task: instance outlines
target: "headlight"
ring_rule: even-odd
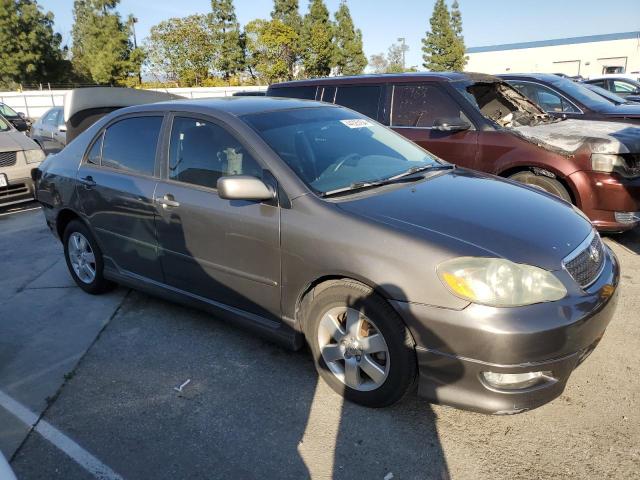
[[[33,150],[26,150],[23,152],[27,163],[37,163],[43,161],[45,157],[45,153],[40,149],[35,149]]]
[[[505,259],[473,257],[461,257],[446,261],[440,264],[437,269],[438,276],[448,289],[455,295],[471,302],[498,307],[511,307],[558,300],[563,298],[568,293],[562,283],[550,272],[537,267],[514,263]]]
[[[637,176],[640,172],[637,171],[629,166],[626,161],[621,155],[611,154],[605,154],[593,153],[591,156],[592,169],[595,171],[611,173],[614,172],[618,173],[623,176],[628,177]]]

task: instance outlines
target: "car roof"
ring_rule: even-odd
[[[569,78],[560,76],[555,74],[543,73],[519,73],[517,74],[499,74],[498,77],[505,79],[533,79],[538,80],[544,82],[549,82],[549,83],[557,81],[560,79],[563,79],[573,81]]]
[[[127,112],[167,110],[197,113],[213,113],[228,114],[239,117],[244,115],[302,108],[322,107],[329,108],[338,108],[332,105],[316,101],[286,98],[282,97],[250,96],[232,96],[219,98],[172,100],[135,106],[120,110],[119,112]]]
[[[474,81],[497,82],[501,80],[494,76],[486,74],[469,72],[411,72],[405,73],[367,74],[363,75],[327,77],[311,79],[289,81],[272,84],[271,87],[277,88],[284,87],[307,86],[313,86],[323,84],[346,84],[387,83],[399,81],[422,81],[426,80],[440,82],[448,82],[468,80]]]

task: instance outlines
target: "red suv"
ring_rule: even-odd
[[[579,207],[591,220],[598,229],[605,231],[623,231],[634,227],[640,219],[640,127],[626,123],[571,120],[550,117],[540,108],[499,78],[483,74],[461,73],[413,73],[329,78],[285,82],[270,86],[267,95],[317,100],[343,105],[379,121],[449,162],[512,179],[550,192]]]

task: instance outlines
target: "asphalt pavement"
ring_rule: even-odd
[[[564,394],[553,402],[528,413],[505,417],[487,416],[430,404],[412,395],[394,407],[374,410],[344,402],[317,377],[308,351],[290,352],[209,315],[122,288],[103,296],[89,296],[73,285],[62,256],[62,248],[46,228],[41,211],[24,209],[14,212],[0,212],[0,446],[19,479],[83,479],[270,478],[471,479],[637,478],[640,467],[640,240],[638,231],[606,238],[621,261],[623,274],[618,311],[597,349],[573,375]]]

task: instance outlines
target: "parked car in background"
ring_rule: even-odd
[[[542,189],[578,206],[600,230],[623,231],[637,226],[640,207],[640,128],[629,124],[555,119],[499,78],[483,74],[461,73],[411,73],[328,78],[296,81],[270,85],[267,95],[321,100],[346,106],[377,120],[449,162],[508,178]]]
[[[67,128],[64,119],[64,114],[63,107],[55,107],[46,111],[32,126],[30,136],[35,142],[39,144],[46,153],[57,153],[65,147],[66,143],[66,134]]]
[[[17,112],[12,108],[5,104],[0,101],[0,114],[14,126],[17,131],[24,132],[28,132],[32,123],[30,121],[23,112]]]
[[[505,74],[499,76],[545,110],[550,115],[557,117],[586,120],[622,121],[640,124],[640,106],[633,104],[627,104],[615,105],[587,88],[582,84],[551,74]]]
[[[511,414],[538,407],[561,394],[573,370],[590,354],[601,338],[614,311],[619,274],[618,260],[579,210],[553,196],[528,187],[443,162],[410,141],[355,111],[323,103],[279,98],[231,97],[222,99],[165,102],[127,108],[109,114],[84,131],[60,153],[48,157],[38,171],[38,194],[49,227],[62,240],[67,266],[78,287],[92,294],[103,292],[115,282],[198,307],[254,329],[297,349],[309,343],[319,375],[345,398],[373,408],[397,403],[417,381],[419,393],[431,401],[486,413]]]
[[[640,101],[640,82],[637,78],[631,78],[615,76],[604,76],[600,77],[593,77],[583,83],[597,86],[605,89],[626,99],[636,101]]]
[[[635,101],[636,96],[629,96],[625,98],[619,96],[615,94],[610,91],[600,87],[599,86],[586,83],[583,83],[584,87],[585,87],[611,102],[616,105],[629,104],[636,104],[640,103],[640,96],[637,97],[639,101]]]
[[[32,169],[37,168],[46,155],[39,146],[32,140],[14,128],[12,124],[0,116],[0,207],[6,206],[34,199],[34,191],[31,173]]]

